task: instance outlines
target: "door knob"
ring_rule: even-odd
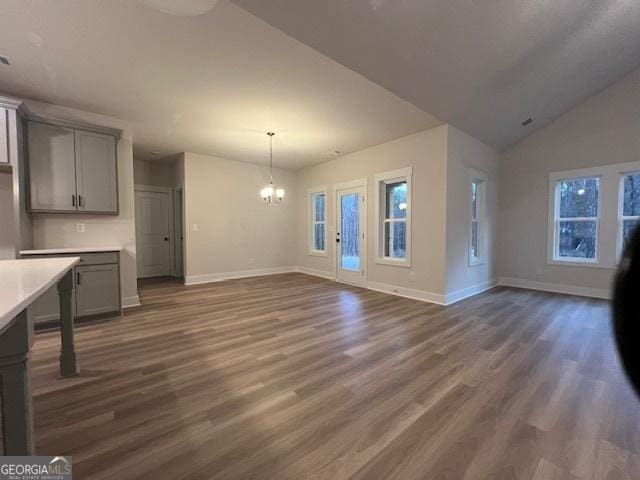
[[[168,237],[164,237],[164,241],[167,242],[168,241]]]

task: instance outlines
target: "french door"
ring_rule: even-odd
[[[363,284],[366,280],[366,186],[346,188],[336,190],[336,266],[336,277],[338,281],[356,284]]]

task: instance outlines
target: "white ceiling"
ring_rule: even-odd
[[[351,152],[441,124],[437,119],[350,70],[279,31],[227,1],[222,0],[209,12],[199,16],[176,16],[162,13],[134,0],[3,0],[0,4],[0,54],[9,57],[11,67],[0,65],[0,92],[59,104],[122,118],[133,123],[136,156],[149,159],[151,150],[166,156],[184,150],[257,163],[268,162],[268,130],[275,130],[274,166],[295,169],[332,158],[331,151]]]
[[[272,0],[232,0],[237,4],[298,39],[434,115],[497,148],[508,146],[615,81],[640,64],[640,1],[635,0]],[[530,116],[534,122],[526,129],[520,123]]]

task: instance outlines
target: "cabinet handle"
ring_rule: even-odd
[[[73,194],[71,195],[72,201],[72,206],[76,207],[76,199],[75,194]]]
[[[81,281],[81,274],[80,272],[76,272],[76,281],[77,285],[80,285]]]
[[[82,207],[82,196],[80,195],[78,195],[78,207]]]

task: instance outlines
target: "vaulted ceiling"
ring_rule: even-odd
[[[333,158],[332,151],[351,152],[441,124],[437,119],[356,73],[297,41],[229,2],[221,1],[210,11],[200,16],[178,16],[166,14],[134,0],[115,1],[109,0],[3,0],[0,4],[0,54],[9,58],[11,66],[0,65],[0,92],[27,97],[118,117],[132,122],[136,157],[151,158],[151,150],[164,155],[187,151],[258,163],[268,162],[268,131],[274,130],[274,166],[296,169]]]
[[[640,2],[635,0],[323,0],[232,0],[237,4],[289,34],[439,118],[500,149],[512,144],[615,81],[640,65]],[[526,128],[520,124],[530,116],[534,121]]]
[[[150,159],[152,150],[166,156],[184,150],[259,163],[267,162],[267,130],[277,131],[274,145],[276,166],[296,169],[332,158],[332,151],[350,152],[448,122],[495,147],[505,148],[640,65],[640,2],[633,0],[441,0],[220,0],[211,11],[195,16],[173,16],[143,4],[159,2],[127,0],[3,0],[0,4],[0,54],[9,58],[11,66],[0,65],[0,93],[18,95],[114,116],[133,122],[136,156]],[[520,122],[532,116],[532,124],[524,128]],[[189,0],[198,9],[203,0]]]

